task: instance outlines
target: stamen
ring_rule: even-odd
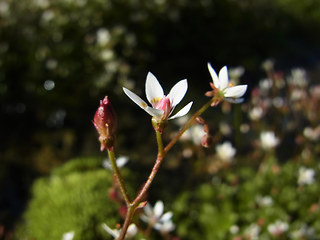
[[[153,98],[151,101],[152,106],[154,104],[156,104],[163,98],[157,97],[159,98]]]

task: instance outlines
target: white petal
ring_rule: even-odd
[[[103,223],[102,226],[104,230],[115,238],[118,238],[120,234],[119,232],[110,228],[110,227]]]
[[[239,85],[237,86],[236,86],[225,89],[224,93],[224,97],[238,98],[243,96],[247,89],[247,85]]]
[[[162,201],[157,201],[155,205],[153,210],[154,214],[156,217],[160,217],[162,214],[164,209],[164,205]]]
[[[133,223],[131,224],[130,224],[127,230],[127,236],[125,237],[131,238],[133,237],[137,234],[138,230],[135,224]]]
[[[219,74],[220,88],[218,89],[222,90],[226,89],[228,86],[229,81],[228,76],[228,71],[226,66],[225,66],[220,70]]]
[[[153,216],[153,210],[150,204],[148,202],[145,207],[143,209],[145,213],[148,217]],[[143,214],[142,216],[144,216]]]
[[[207,64],[208,68],[208,69],[213,80],[213,83],[216,88],[220,89],[220,83],[219,78],[215,71],[212,67],[210,63]]]
[[[128,97],[140,107],[144,109],[148,106],[146,102],[143,100],[137,95],[131,91],[126,88],[123,87],[123,90]]]
[[[152,108],[148,106],[144,109],[149,115],[150,115],[154,117],[161,118],[164,112],[163,110],[159,109]]]
[[[112,168],[111,162],[108,160],[104,160],[102,164],[103,167],[107,169],[111,170]]]
[[[123,88],[123,90],[128,97],[140,107],[146,111],[146,112],[152,116],[158,117],[163,115],[163,110],[155,109],[152,108],[148,106],[146,102],[144,101],[137,95],[131,91],[125,88]]]
[[[124,156],[122,156],[116,159],[116,165],[120,168],[124,166],[128,161],[128,157]]]
[[[225,100],[231,103],[236,103],[234,104],[242,103],[244,100],[244,98],[225,98]]]
[[[149,72],[147,76],[146,82],[145,85],[146,96],[148,100],[152,105],[154,108],[155,102],[159,99],[163,98],[164,94],[163,90],[160,84],[155,76],[150,72]]]
[[[172,88],[167,96],[170,100],[171,106],[173,109],[183,98],[184,97],[188,87],[188,84],[186,79],[184,79],[175,84]]]
[[[140,214],[140,219],[145,222],[148,223],[150,221],[150,217],[147,216],[143,214],[141,216]]]
[[[160,221],[165,222],[169,221],[172,217],[173,215],[173,213],[172,212],[168,212],[166,213],[161,217]]]
[[[189,103],[183,108],[173,116],[167,119],[170,119],[168,120],[173,119],[184,116],[185,115],[188,113],[193,103],[194,102],[191,102]]]

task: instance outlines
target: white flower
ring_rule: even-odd
[[[300,167],[299,171],[298,184],[301,185],[308,185],[313,183],[314,181],[314,177],[315,173],[314,169],[302,167]]]
[[[239,66],[238,67],[229,69],[229,75],[232,80],[236,80],[236,81],[244,74],[245,70],[243,67]]]
[[[110,40],[111,38],[110,31],[109,33],[108,29],[104,28],[100,28],[100,30],[99,28],[96,34],[97,34],[97,41],[98,45],[102,46],[106,45]]]
[[[229,232],[234,235],[238,233],[240,229],[239,226],[235,225],[233,225],[229,228]]]
[[[262,108],[260,107],[255,107],[251,109],[249,113],[249,115],[250,119],[254,121],[258,120],[262,117],[264,113]]]
[[[236,149],[234,148],[230,142],[225,142],[222,144],[220,144],[216,146],[216,151],[218,156],[222,161],[230,163],[231,162],[233,158],[236,153]]]
[[[234,86],[231,84],[229,84],[228,71],[226,66],[225,66],[221,69],[219,73],[219,78],[215,71],[212,67],[210,63],[208,63],[208,69],[213,80],[213,87],[219,90],[219,91],[227,101],[229,101],[233,103],[239,103],[243,101],[244,100],[239,97],[242,97],[246,91],[247,89],[247,85],[242,85]]]
[[[259,87],[261,91],[263,94],[267,94],[270,89],[272,88],[273,84],[272,80],[268,78],[264,79],[263,79],[259,81]]]
[[[247,227],[244,233],[247,238],[253,240],[258,240],[259,238],[259,234],[261,229],[260,226],[254,223],[252,223],[252,224],[248,226],[248,229]]]
[[[264,197],[259,195],[259,196],[256,197],[256,201],[259,206],[264,207],[271,206],[273,204],[273,200],[272,197],[268,196],[264,196]]]
[[[284,222],[280,220],[277,220],[275,223],[268,225],[268,229],[269,233],[273,235],[274,236],[278,236],[282,234],[287,231],[289,227],[288,223]]]
[[[104,223],[103,222],[102,226],[104,230],[116,239],[120,236],[121,229],[112,229],[107,225]],[[137,234],[138,230],[135,224],[130,224],[127,230],[126,237],[125,235],[125,239],[132,238]]]
[[[303,135],[307,138],[312,141],[317,141],[319,139],[320,135],[320,125],[315,128],[307,127],[306,127],[303,132]]]
[[[74,232],[72,231],[68,232],[67,232],[63,234],[62,239],[63,240],[72,240],[74,237]]]
[[[270,131],[266,131],[268,132],[262,132],[260,135],[260,144],[263,149],[271,149],[275,147],[279,144],[279,139],[275,136],[274,132]]]
[[[266,59],[262,64],[262,68],[267,72],[272,71],[274,67],[274,60],[270,59]]]
[[[302,68],[296,68],[291,70],[291,75],[288,79],[288,83],[291,85],[303,88],[307,86],[308,82],[306,70]]]
[[[168,221],[162,221],[155,223],[154,228],[160,232],[163,233],[168,233],[174,230],[175,229],[175,225],[174,224],[171,220],[166,220]]]
[[[129,158],[125,156],[120,156],[122,157],[118,157],[116,160],[116,164],[118,168],[120,168],[124,166],[128,161]],[[102,164],[104,168],[108,169],[112,169],[112,167],[111,163],[109,159],[105,160],[104,160]]]
[[[172,212],[167,212],[163,214],[164,206],[163,202],[159,200],[155,204],[153,209],[149,203],[144,207],[144,213],[140,217],[143,221],[148,223],[154,227],[157,230],[161,232],[169,232],[173,230],[174,230],[175,226],[172,222],[171,218],[173,216]]]
[[[189,140],[193,141],[194,144],[201,144],[201,141],[202,137],[207,133],[204,130],[202,125],[198,124],[192,126],[184,132],[182,136],[181,137],[182,140]]]
[[[164,93],[162,88],[160,84],[156,78],[153,74],[149,72],[146,81],[145,86],[146,90],[146,96],[148,100],[152,107],[148,106],[146,102],[137,95],[126,88],[122,88],[127,96],[140,107],[143,109],[149,114],[159,120],[174,119],[186,115],[189,111],[191,107],[193,102],[191,102],[188,104],[177,113],[175,115],[171,116],[172,113],[177,104],[182,100],[187,90],[188,86],[186,79],[180,81],[174,85],[167,96]]]
[[[305,224],[303,224],[299,229],[294,231],[291,233],[291,237],[294,239],[312,239],[316,237],[314,228],[310,227],[309,227]]]

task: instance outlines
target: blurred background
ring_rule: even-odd
[[[247,114],[257,102],[252,102],[261,79],[280,80],[293,79],[292,69],[299,67],[302,72],[297,78],[306,78],[310,86],[316,84],[319,78],[320,44],[320,2],[316,0],[175,0],[150,0],[0,0],[0,205],[0,236],[4,239],[12,239],[17,225],[33,196],[31,189],[36,179],[51,176],[53,170],[64,165],[74,158],[89,158],[100,159],[95,166],[100,166],[106,154],[99,152],[99,144],[92,120],[101,99],[107,94],[118,114],[119,122],[117,145],[118,153],[129,156],[132,171],[146,169],[134,187],[139,187],[148,171],[156,151],[154,136],[149,117],[123,94],[122,87],[129,88],[145,99],[144,86],[147,73],[151,71],[162,84],[166,93],[179,80],[188,78],[189,88],[183,103],[194,101],[193,112],[207,101],[204,92],[209,90],[210,76],[206,66],[209,61],[217,72],[226,64],[230,70],[240,66],[241,84],[249,84],[244,105],[231,106],[226,104],[223,109],[219,108],[207,112],[204,116],[212,129],[215,143],[227,139],[236,147],[238,155],[246,159],[259,159],[260,155],[247,157],[256,147],[252,134],[242,135],[255,127]],[[297,112],[291,111],[289,101],[285,109],[271,110],[261,129],[272,129],[282,140],[283,148],[277,152],[281,163],[301,153],[303,147],[297,147],[296,137],[302,135],[295,132],[308,126],[315,127],[319,124],[319,108],[313,109],[307,113],[298,108]],[[280,87],[271,91],[272,96],[288,96],[291,84],[286,84],[287,88]],[[181,162],[172,160],[163,176],[177,176],[171,172],[181,166]],[[195,158],[200,159],[215,153],[213,148],[205,151],[201,149]],[[226,119],[226,126],[231,126],[232,132],[224,136],[220,119]],[[189,167],[182,166],[183,170],[179,170],[180,182],[188,175]],[[284,130],[290,119],[297,120],[288,131]],[[176,122],[170,131],[174,132],[180,125]],[[159,191],[151,195],[155,199],[161,195]],[[305,117],[310,112],[315,114],[312,119]],[[210,173],[218,171],[216,166],[211,168]],[[305,100],[301,106],[309,105],[310,101]],[[176,147],[179,157],[182,147]],[[319,157],[317,148],[314,158]],[[184,236],[182,230],[176,235]],[[150,141],[150,146],[146,145],[146,139]],[[169,158],[177,158],[173,153]],[[169,133],[165,139],[170,139]],[[39,237],[33,239],[47,239]]]

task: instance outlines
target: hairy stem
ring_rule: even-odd
[[[119,184],[120,188],[121,191],[125,201],[127,205],[128,206],[129,206],[131,202],[126,188],[124,182],[123,177],[122,177],[119,169],[117,165],[116,164],[116,160],[115,155],[113,150],[108,150],[108,154],[111,164],[113,171],[116,177]]]
[[[132,205],[132,204],[128,206],[127,212],[124,224],[123,224],[119,237],[118,236],[117,240],[121,240],[125,239],[125,238],[128,228],[129,227],[131,222],[134,215],[134,213],[137,207],[136,205]]]
[[[149,188],[158,171],[163,160],[165,155],[163,147],[162,138],[162,136],[160,132],[158,131],[156,131],[157,142],[158,146],[158,153],[156,161],[150,174],[146,182],[141,190],[135,199],[134,198],[133,204],[138,204],[143,198],[143,197]]]

